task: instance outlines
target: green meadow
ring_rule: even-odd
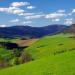
[[[24,49],[24,52],[28,52],[34,60],[26,63],[24,64],[19,65],[12,67],[0,70],[0,75],[75,75],[75,39],[73,35],[67,34],[58,34],[60,35],[47,36],[40,39],[30,46],[28,48]]]
[[[75,49],[75,39],[70,37],[72,37],[72,35],[66,34],[67,35],[61,34],[52,36],[47,36],[43,38],[42,38],[38,41],[26,49],[25,51],[29,52],[31,54],[33,59],[35,59],[49,56],[54,55],[61,53],[70,51],[71,50]]]

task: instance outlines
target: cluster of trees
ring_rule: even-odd
[[[24,49],[28,47],[19,47],[16,43],[4,42],[0,42],[0,68],[3,68],[12,66],[22,64],[30,61],[33,60],[30,54],[26,51]]]

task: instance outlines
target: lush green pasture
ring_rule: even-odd
[[[32,45],[25,50],[25,51],[29,52],[32,56],[32,58],[37,59],[35,58],[40,58],[45,56],[49,56],[57,54],[68,51],[73,50],[75,50],[75,38],[69,38],[73,36],[66,34],[68,35],[60,34],[58,35],[51,36],[47,36],[43,38],[42,38]]]
[[[70,51],[72,52],[67,52],[53,56],[49,56],[35,61],[30,62],[26,64],[21,65],[10,68],[5,69],[0,71],[0,75],[75,75],[75,51]]]
[[[30,55],[31,53],[31,55],[34,60],[35,61],[31,61],[27,63],[20,65],[19,65],[9,68],[1,70],[0,71],[0,75],[75,75],[75,37],[71,35],[67,34],[68,35],[64,34],[66,35],[62,34],[58,34],[60,35],[48,36],[44,37],[39,40],[26,49],[25,48],[25,52],[28,52]]]

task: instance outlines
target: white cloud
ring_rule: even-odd
[[[31,4],[28,2],[14,2],[10,4],[12,5],[10,6],[15,7],[17,7],[29,5]]]
[[[12,10],[21,10],[19,8],[13,7],[7,7],[9,8],[4,7],[0,7],[0,11],[2,12],[6,12],[11,13],[14,11]]]
[[[69,13],[68,12],[68,16],[72,16],[75,12],[75,9],[71,9],[73,10]]]
[[[44,14],[40,14],[36,15],[26,16],[25,19],[35,19],[40,18],[44,16]]]
[[[71,13],[68,13],[68,16],[71,16],[72,15],[72,11]]]
[[[56,19],[56,21],[58,17],[59,18],[67,16],[66,12],[65,14],[66,11],[61,9],[57,11],[46,15],[45,18],[50,19]]]
[[[27,9],[34,9],[36,7],[34,6],[27,6]]]
[[[34,13],[28,13],[30,12],[26,13],[28,12],[24,13],[26,12],[19,14],[19,16],[31,16],[36,14]]]
[[[55,12],[55,13],[48,14],[44,17],[50,19],[63,17],[63,16],[67,16],[66,15],[65,13],[59,13]]]
[[[0,11],[3,12],[5,12],[9,9],[7,8],[6,8],[0,7]]]
[[[0,12],[4,12],[13,14],[17,14],[18,15],[23,13],[26,12],[22,9],[14,7],[10,7],[6,8],[0,7]]]
[[[19,19],[13,19],[15,20],[10,20],[10,22],[15,23],[15,22],[19,22]]]
[[[57,22],[61,20],[60,19],[52,19],[53,22]]]
[[[65,23],[63,23],[69,25],[73,23],[73,19],[71,18],[69,19],[65,19]]]
[[[72,13],[75,13],[75,9],[74,10],[73,8]]]
[[[7,8],[10,10],[16,10],[20,8],[16,7],[11,7],[11,6]]]
[[[35,15],[35,13],[24,13],[24,16],[27,16],[30,15],[28,16]]]
[[[66,11],[61,9],[56,12],[63,13]]]
[[[11,3],[9,7],[0,7],[0,12],[3,12],[12,14],[23,15],[23,13],[26,11],[21,8],[18,7],[29,5],[31,4],[28,2],[14,2],[12,3]]]
[[[0,25],[1,28],[2,26],[2,28],[7,26],[5,25]]]
[[[15,14],[20,14],[24,13],[24,10],[20,9],[16,9],[18,10],[13,10],[12,13]]]
[[[33,22],[31,21],[24,21],[23,24],[31,24]]]
[[[25,18],[30,17],[32,18],[35,17],[33,18],[38,17],[42,16],[40,17],[45,16],[45,14],[41,12],[37,13],[33,13],[25,12],[18,15],[20,16],[24,16]]]

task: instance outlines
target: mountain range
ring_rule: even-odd
[[[71,24],[73,25],[67,27],[64,31],[64,33],[68,33],[75,34],[75,24]]]
[[[17,37],[24,37],[33,38],[37,38],[42,37],[46,35],[50,35],[54,34],[59,33],[65,30],[67,27],[66,25],[50,25],[42,27],[38,27],[24,26],[20,26],[22,25],[18,26],[6,27],[1,28],[3,27],[0,27],[0,37],[10,38],[8,37],[12,38]]]

